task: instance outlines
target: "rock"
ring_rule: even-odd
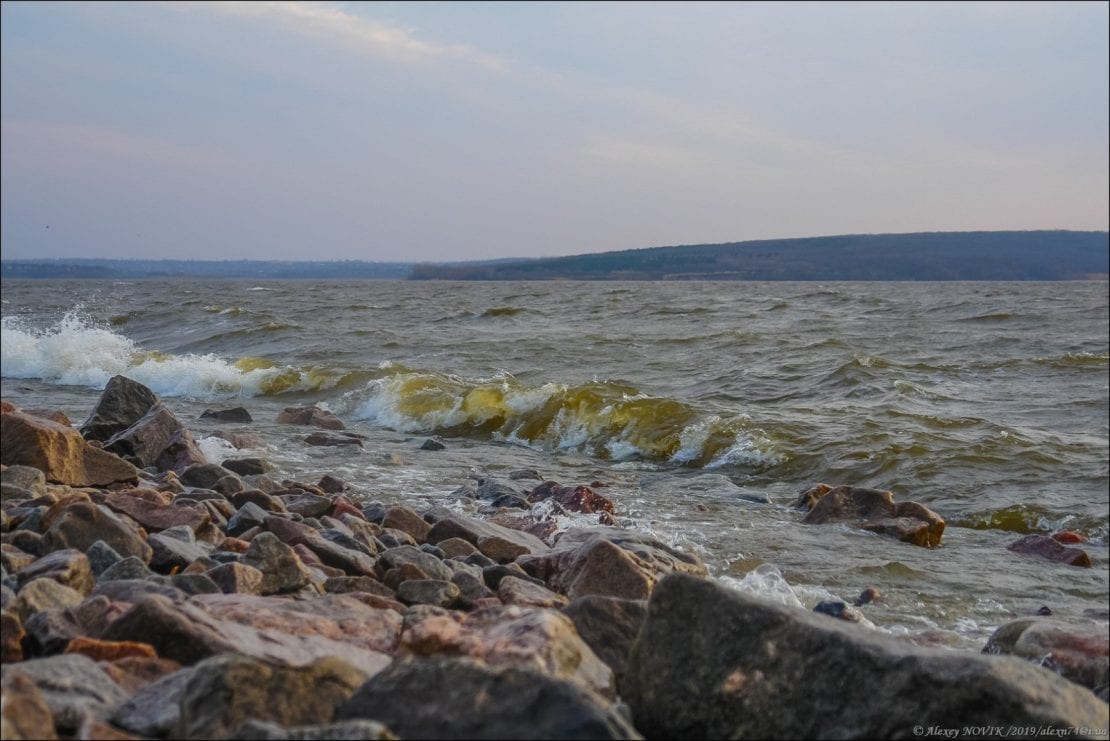
[[[29,494],[28,498],[36,498],[46,495],[46,481],[45,476],[41,470],[30,466],[16,465],[8,465],[0,474],[0,485],[4,486],[3,493],[0,497],[5,501],[9,500],[8,487],[13,487]]]
[[[880,599],[881,593],[876,587],[869,587],[864,589],[856,599],[854,604],[858,607]]]
[[[356,445],[359,447],[363,447],[362,437],[351,433],[315,432],[308,435],[304,438],[304,442],[313,446],[337,446]]]
[[[224,563],[205,572],[218,586],[222,592],[232,594],[237,593],[241,594],[260,595],[264,576],[258,568],[240,563]]]
[[[147,579],[156,575],[139,557],[129,556],[118,561],[107,568],[97,578],[97,584],[118,580]]]
[[[182,429],[170,436],[165,446],[154,462],[154,466],[161,472],[181,473],[193,466],[206,464],[207,460],[188,430]]]
[[[62,549],[48,554],[36,560],[19,572],[20,582],[26,583],[38,578],[48,578],[73,589],[84,596],[88,595],[95,584],[89,561],[85,554],[73,549]]]
[[[443,562],[431,555],[424,552],[413,546],[406,545],[383,551],[379,557],[380,566],[383,571],[408,565],[415,569],[417,574],[412,578],[428,578],[449,581],[454,573]]]
[[[226,460],[221,464],[223,468],[231,471],[241,476],[256,475],[264,474],[268,471],[273,469],[273,465],[263,459],[253,457],[249,458],[230,459]]]
[[[527,496],[528,502],[533,503],[552,499],[568,510],[576,512],[589,513],[605,512],[614,513],[615,509],[612,501],[605,497],[593,491],[590,487],[582,485],[576,486],[563,486],[554,481],[546,481],[533,489]]]
[[[94,660],[80,654],[64,654],[45,658],[33,659],[13,665],[0,665],[0,674],[6,680],[11,673],[24,674],[36,685],[54,718],[56,730],[62,734],[70,734],[76,731],[87,717],[106,719],[114,708],[128,698],[126,694]]]
[[[288,511],[295,513],[304,518],[317,518],[329,515],[332,511],[334,506],[330,499],[314,494],[298,492],[294,494],[283,494],[277,495],[277,499],[282,502]]]
[[[324,723],[331,719],[337,707],[348,699],[367,678],[367,674],[336,657],[327,657],[302,667],[286,667],[239,656],[216,656],[201,662],[186,683],[179,700],[180,708],[176,737],[184,739],[223,738],[248,720],[272,721],[282,725]]]
[[[0,685],[3,700],[0,704],[0,737],[7,741],[52,741],[58,738],[55,732],[53,715],[42,693],[31,678],[17,671],[4,672],[3,681]]]
[[[249,502],[254,504],[265,511],[283,513],[288,511],[285,506],[283,501],[269,494],[257,489],[248,489],[234,493],[230,495],[230,500],[233,505],[238,508],[243,506]]]
[[[253,502],[248,501],[241,506],[229,520],[226,528],[228,536],[236,536],[241,535],[252,528],[260,526],[272,515]]]
[[[0,663],[13,663],[23,660],[22,641],[26,633],[16,610],[11,611],[5,610],[0,613]]]
[[[81,426],[80,430],[85,439],[103,442],[130,427],[143,417],[154,406],[159,403],[158,397],[147,387],[122,375],[118,375],[109,379],[96,405],[88,418]]]
[[[283,424],[310,425],[330,430],[341,430],[345,429],[344,423],[330,411],[312,405],[299,407],[287,407],[278,415],[276,421]]]
[[[1017,553],[1037,556],[1052,561],[1080,567],[1091,567],[1092,563],[1088,554],[1081,549],[1065,546],[1057,540],[1048,536],[1034,534],[1025,536],[1010,545],[1008,549]]]
[[[508,605],[514,605],[538,607],[551,607],[556,608],[565,606],[570,601],[565,597],[555,593],[545,587],[514,576],[506,576],[499,581],[497,594],[501,601]]]
[[[511,480],[530,480],[543,481],[542,475],[535,469],[518,469],[509,472],[508,477]]]
[[[104,449],[113,452],[122,457],[137,457],[143,466],[157,466],[164,452],[174,442],[186,441],[192,443],[192,438],[179,420],[162,403],[157,403],[141,418],[125,429],[117,433],[103,443]],[[158,470],[166,470],[163,466]]]
[[[75,429],[18,412],[0,415],[0,463],[10,466],[17,465],[29,466],[41,470],[47,481],[76,487],[103,486],[121,482],[134,483],[138,481],[138,470],[132,465],[112,454],[89,445]]]
[[[156,653],[151,645],[132,641],[106,641],[84,636],[80,636],[71,640],[66,647],[64,653],[69,654],[82,654],[96,661],[114,661],[121,658],[130,657],[157,658]]]
[[[427,438],[420,447],[421,450],[430,451],[438,451],[446,449],[446,445],[434,439]]]
[[[115,602],[137,603],[151,596],[160,596],[175,602],[184,601],[187,596],[183,591],[174,587],[167,583],[165,577],[155,576],[149,579],[120,579],[100,582],[93,592],[93,596],[103,596]],[[117,636],[115,640],[129,640],[129,636]]]
[[[190,537],[187,541],[166,535],[169,531],[153,534],[148,537],[148,542],[152,549],[151,568],[157,571],[168,573],[185,568],[196,560],[206,557],[211,551],[211,547],[207,548],[197,543],[190,529],[183,527]]]
[[[589,593],[628,599],[647,599],[656,581],[674,571],[704,576],[707,572],[700,559],[672,548],[646,535],[610,528],[571,528],[564,533],[549,554],[522,557],[517,561],[528,573],[543,580],[552,588],[574,600]]]
[[[312,535],[304,538],[301,543],[315,554],[323,564],[340,569],[345,573],[357,576],[371,576],[376,574],[376,564],[373,558],[355,547],[346,547],[319,535]]]
[[[1056,672],[1065,678],[1094,691],[1110,683],[1110,640],[1104,627],[1084,626],[1073,626],[1055,621],[1022,619],[1003,625],[992,635],[983,651],[987,654],[1005,654],[1019,657]]]
[[[240,741],[291,741],[295,740],[314,741],[322,740],[337,741],[393,741],[397,738],[382,724],[375,721],[359,719],[319,725],[298,726],[287,728],[271,723],[254,720],[245,723],[228,738]]]
[[[292,548],[281,542],[272,532],[261,532],[253,539],[247,551],[242,555],[240,562],[248,566],[252,566],[262,572],[263,578],[259,589],[263,595],[296,591],[310,582],[310,576],[308,570]]]
[[[432,658],[397,661],[362,685],[336,712],[336,720],[367,718],[382,722],[401,738],[435,738],[446,739],[491,738],[630,739],[641,738],[626,720],[592,693],[573,684],[534,671],[508,667],[489,667],[471,659],[455,658]]]
[[[49,578],[38,578],[24,584],[18,592],[20,618],[25,625],[29,618],[37,612],[49,610],[59,610],[79,604],[83,601],[85,595],[71,588]]]
[[[606,663],[613,672],[617,688],[623,687],[625,665],[633,644],[647,615],[647,602],[643,600],[629,600],[597,595],[587,595],[576,600],[562,610],[573,622],[578,633],[600,659]]]
[[[428,614],[419,619],[408,621],[401,637],[400,652],[425,656],[440,654],[466,656],[483,661],[491,666],[510,666],[538,671],[579,684],[604,697],[612,697],[614,693],[612,672],[577,634],[570,619],[555,610],[514,606],[498,606],[478,610],[468,614],[460,613]]]
[[[402,582],[396,592],[397,599],[406,604],[425,604],[448,608],[454,606],[461,594],[458,586],[450,581],[431,579],[416,579]]]
[[[225,476],[235,475],[232,471],[220,465],[209,463],[191,465],[180,474],[180,482],[187,486],[209,489]]]
[[[168,659],[131,656],[100,664],[129,695],[133,695],[153,683],[181,670],[182,666],[177,662]]]
[[[217,430],[209,436],[224,440],[231,444],[235,449],[241,449],[262,448],[265,444],[261,437],[251,434],[243,434],[231,433],[221,430]]]
[[[209,594],[195,596],[176,604],[161,596],[146,597],[109,625],[101,637],[107,640],[132,640],[150,643],[161,656],[189,666],[215,654],[232,653],[290,666],[302,666],[322,657],[339,656],[368,675],[378,671],[390,661],[383,651],[370,646],[394,647],[400,630],[400,616],[392,610],[372,608],[346,595],[324,595],[312,600],[299,601],[242,595]]]
[[[418,543],[426,542],[428,534],[432,527],[413,511],[405,507],[394,506],[387,510],[381,523],[383,528],[393,528],[407,533]]]
[[[78,502],[68,506],[56,516],[43,538],[43,545],[48,551],[69,548],[84,551],[98,541],[102,541],[122,556],[135,556],[146,562],[150,561],[152,550],[137,530],[102,508],[89,502]]]
[[[201,419],[214,419],[220,421],[239,423],[249,423],[253,422],[253,418],[245,408],[240,406],[234,408],[219,410],[206,409],[200,416]]]
[[[827,600],[819,603],[813,608],[813,612],[820,614],[824,614],[834,618],[850,622],[858,623],[864,619],[862,613],[842,601],[836,600]]]
[[[114,711],[110,720],[118,726],[148,738],[164,738],[176,733],[180,717],[180,700],[185,687],[196,672],[196,666],[181,669],[158,680],[141,689]]]
[[[939,546],[946,522],[941,517],[927,508],[915,502],[906,502],[895,504],[892,493],[888,491],[846,486],[830,487],[820,484],[802,493],[795,503],[796,507],[811,507],[803,522],[810,524],[819,524],[833,522],[852,522],[864,529],[917,545],[928,547]]]
[[[451,538],[460,538],[476,546],[479,551],[495,560],[512,560],[520,555],[531,555],[547,553],[550,549],[545,543],[532,535],[496,524],[459,516],[442,519],[433,525],[425,537],[428,543],[436,544]]]
[[[913,647],[881,634],[795,608],[772,604],[685,574],[665,576],[652,593],[646,621],[627,663],[622,695],[630,705],[638,728],[651,738],[911,738],[913,729],[978,727],[1095,728],[1106,725],[1107,709],[1091,693],[1037,668],[1012,659]]]
[[[157,531],[181,525],[186,525],[196,530],[202,523],[211,520],[207,514],[190,507],[161,504],[122,492],[111,492],[105,497],[104,504],[112,510],[126,514],[147,529]]]

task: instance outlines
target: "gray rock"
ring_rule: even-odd
[[[90,415],[79,429],[86,440],[105,441],[126,429],[141,419],[158,402],[158,398],[149,388],[124,376],[118,375],[109,380],[96,405]]]
[[[310,582],[310,575],[306,566],[292,548],[281,542],[273,533],[266,531],[255,536],[248,549],[240,558],[241,563],[258,569],[263,575],[260,591],[263,595],[296,591]]]
[[[446,445],[434,439],[427,438],[420,447],[421,450],[430,451],[438,451],[446,449]]]
[[[82,552],[71,549],[62,549],[48,554],[36,560],[20,571],[19,578],[21,582],[26,583],[38,578],[46,578],[51,579],[71,588],[83,595],[87,595],[93,587],[94,581],[88,557]]]
[[[272,515],[253,502],[248,501],[242,505],[234,515],[229,519],[227,527],[227,534],[234,537],[240,535],[253,527],[262,526],[266,519]]]
[[[484,554],[497,561],[510,560],[520,555],[529,555],[544,554],[550,551],[549,547],[538,538],[528,533],[508,528],[497,524],[459,516],[442,519],[434,525],[428,533],[426,538],[427,542],[434,544],[452,538],[460,538],[475,546]]]
[[[609,705],[593,693],[572,683],[534,671],[507,667],[493,668],[471,659],[459,658],[400,659],[365,683],[336,711],[336,721],[367,717],[381,722],[402,738],[470,739],[475,738],[512,739],[637,739],[641,737],[634,728]]]
[[[87,718],[106,719],[117,705],[127,699],[127,695],[95,661],[81,654],[64,654],[46,658],[36,659],[0,666],[0,676],[7,677],[9,673],[16,672],[24,674],[35,683],[53,715],[58,732],[69,734],[74,733]]]
[[[188,539],[169,535],[169,530],[149,535],[148,542],[152,549],[151,567],[156,570],[169,571],[175,568],[182,569],[197,560],[205,557],[211,552],[211,548],[197,543],[192,536],[192,531],[185,526],[181,526],[190,534]]]
[[[20,589],[17,594],[21,620],[26,624],[29,618],[35,613],[46,610],[58,610],[77,605],[84,599],[84,595],[73,589],[51,579],[45,578],[39,578],[26,583]]]
[[[272,721],[280,725],[320,724],[331,720],[336,708],[350,697],[367,678],[367,674],[336,657],[327,657],[301,667],[280,666],[244,656],[214,656],[197,665],[180,695],[180,709],[176,737],[184,739],[224,738],[248,720]]]
[[[28,497],[12,497],[13,499],[20,498],[32,499],[46,495],[46,481],[44,473],[40,470],[31,466],[17,465],[12,465],[0,472],[0,486],[4,487],[4,493],[0,498],[4,501],[9,501],[8,486],[13,487],[27,493]]]
[[[813,608],[813,612],[820,614],[824,614],[848,622],[860,622],[864,619],[862,613],[853,607],[842,601],[836,600],[827,600],[819,603]]]
[[[98,577],[108,568],[122,560],[122,556],[106,543],[98,540],[90,546],[85,553],[89,561],[90,568],[94,576]]]
[[[130,556],[116,562],[104,570],[97,578],[97,584],[115,580],[146,579],[156,575],[140,558],[134,556]]]
[[[169,736],[177,730],[180,714],[180,699],[186,685],[196,671],[196,667],[188,667],[163,677],[143,688],[114,710],[111,716],[111,721],[118,726],[144,737],[164,738]]]
[[[97,541],[103,541],[122,556],[136,556],[146,563],[150,561],[152,550],[135,527],[125,523],[109,510],[88,502],[76,502],[63,510],[53,521],[43,538],[43,547],[48,551],[70,548],[85,552]]]
[[[622,688],[625,667],[630,651],[647,615],[647,602],[642,600],[629,600],[597,595],[587,595],[576,600],[562,610],[573,622],[578,633],[597,655],[603,661],[612,669],[618,689]]]
[[[252,720],[243,724],[228,738],[239,741],[390,741],[397,738],[383,724],[368,720],[353,720],[327,724],[286,728],[273,723]]]
[[[187,595],[181,590],[166,583],[166,577],[156,576],[147,579],[122,579],[99,582],[92,592],[92,596],[104,596],[114,601],[136,603],[151,596],[159,596],[175,602],[183,601]],[[124,636],[118,640],[131,640]]]
[[[282,501],[287,510],[298,514],[304,517],[320,517],[330,514],[334,508],[334,504],[326,497],[308,493],[303,494],[281,495],[277,498]]]
[[[199,417],[203,419],[207,418],[221,421],[239,423],[251,423],[253,419],[248,411],[243,406],[233,408],[220,410],[206,409]]]
[[[495,590],[498,589],[502,580],[507,577],[514,577],[531,582],[536,585],[541,586],[546,586],[543,581],[531,576],[521,567],[513,562],[509,564],[496,564],[483,568],[481,572],[483,580],[488,587]]]
[[[219,588],[223,593],[236,593],[256,595],[261,594],[262,583],[264,576],[260,570],[252,566],[236,562],[234,563],[225,563],[208,570],[206,573],[209,577]]]
[[[453,573],[442,561],[431,555],[420,550],[416,546],[405,545],[383,551],[379,556],[381,567],[385,570],[408,565],[416,568],[427,578],[450,581]]]
[[[216,464],[207,463],[192,465],[185,469],[179,477],[180,481],[183,485],[207,489],[211,489],[215,483],[226,476],[235,476],[234,472]]]
[[[169,577],[170,585],[188,595],[205,594],[215,594],[222,593],[221,587],[205,573],[179,573]]]
[[[1088,691],[1020,660],[913,647],[866,629],[805,611],[767,603],[686,574],[671,574],[658,583],[651,597],[647,618],[626,666],[623,696],[632,709],[637,727],[651,738],[910,738],[913,728],[983,726],[1054,728],[1106,726],[1108,708]]]
[[[45,609],[31,615],[26,621],[25,647],[29,649],[28,654],[39,656],[50,656],[63,653],[71,640],[81,635],[83,631],[72,617],[69,609]]]
[[[407,604],[423,604],[449,608],[455,605],[461,594],[459,587],[451,581],[428,579],[417,579],[402,582],[396,592],[397,599]]]
[[[362,575],[371,576],[375,574],[375,559],[360,550],[353,538],[345,538],[355,547],[346,547],[328,538],[314,535],[302,539],[303,544],[319,557],[324,564],[342,570],[348,574],[357,576]]]

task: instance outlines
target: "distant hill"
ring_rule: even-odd
[[[7,279],[134,279],[157,278],[253,279],[399,279],[408,277],[413,267],[412,263],[395,263],[352,261],[261,261],[239,260],[215,261],[193,260],[125,260],[82,258],[43,260],[7,260],[0,262],[0,277]]]
[[[1110,237],[1107,232],[1039,231],[1001,231],[993,232],[936,232],[901,234],[855,235],[750,241],[707,245],[670,246],[488,264],[459,263],[415,266],[411,279],[498,280],[703,280],[795,281],[822,280],[868,281],[877,280],[933,281],[950,280],[1073,280],[1107,278]]]

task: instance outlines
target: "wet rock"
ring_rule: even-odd
[[[253,419],[249,412],[242,406],[233,408],[220,410],[206,409],[200,416],[201,419],[216,419],[214,420],[236,423],[252,423]]]
[[[1071,531],[1060,531],[1051,534],[1051,537],[1058,542],[1065,544],[1078,544],[1088,542],[1088,539],[1084,536],[1078,533]]]
[[[94,578],[88,557],[79,551],[72,549],[62,549],[48,554],[34,561],[19,572],[20,582],[27,583],[41,577],[51,579],[75,590],[83,596],[87,596],[94,586]]]
[[[153,551],[137,530],[102,508],[89,502],[77,502],[68,506],[55,517],[43,539],[43,546],[49,551],[69,548],[84,551],[98,541],[102,541],[122,556],[135,556],[148,563]]]
[[[912,647],[882,635],[805,611],[756,599],[705,580],[675,573],[662,579],[651,596],[647,619],[628,660],[622,695],[631,707],[638,728],[650,737],[683,738],[910,738],[914,727],[1017,726],[1049,728],[1084,726],[1092,728],[1106,724],[1106,707],[1088,692],[1046,672],[1012,659]]]
[[[1088,554],[1081,549],[1066,546],[1052,537],[1034,534],[1025,536],[1010,545],[1008,549],[1014,552],[1034,556],[1069,565],[1083,567],[1091,567],[1092,563]]]
[[[571,528],[564,533],[549,554],[522,557],[517,561],[529,574],[543,580],[552,588],[573,600],[588,594],[597,594],[628,599],[646,599],[657,581],[668,573],[677,572],[706,575],[706,567],[697,557],[677,550],[643,534],[608,528]]]
[[[407,533],[418,543],[425,543],[432,526],[426,522],[412,510],[405,507],[395,506],[385,512],[381,525],[385,528],[393,528]]]
[[[240,563],[225,563],[210,569],[205,573],[215,582],[222,592],[232,594],[237,593],[241,594],[260,595],[264,576],[258,568]]]
[[[252,457],[252,458],[229,459],[222,462],[222,467],[240,476],[257,475],[263,474],[273,469],[273,465],[261,458]]]
[[[229,738],[238,741],[320,741],[324,740],[337,741],[392,741],[397,738],[388,728],[379,722],[368,720],[352,720],[320,725],[283,727],[273,723],[251,720],[243,724]]]
[[[156,575],[139,557],[129,556],[116,562],[104,570],[97,578],[97,584],[118,580],[147,579]]]
[[[58,738],[55,731],[53,714],[42,693],[31,678],[17,671],[4,674],[0,689],[3,699],[0,703],[0,737],[8,741],[52,741]]]
[[[304,538],[300,543],[314,552],[323,564],[339,569],[348,574],[359,576],[364,575],[369,576],[377,573],[375,559],[355,547],[346,547],[320,535],[312,535]]]
[[[852,522],[866,530],[924,547],[939,546],[946,522],[941,517],[927,508],[915,502],[895,503],[891,492],[887,491],[848,486],[830,487],[820,484],[801,494],[795,504],[799,508],[809,506],[809,511],[803,521],[808,524],[820,524],[832,522]]]
[[[722,474],[704,473],[693,475],[676,475],[668,473],[643,477],[640,482],[641,489],[650,494],[663,493],[673,497],[677,496],[692,502],[695,509],[699,511],[709,511],[708,504],[720,503],[726,505],[741,501],[765,504],[772,501],[765,492],[737,485],[730,479]]]
[[[813,608],[813,612],[826,615],[843,621],[857,623],[863,621],[863,614],[843,601],[835,600],[821,601]]]
[[[239,562],[262,571],[263,577],[260,589],[263,595],[296,591],[310,582],[310,576],[304,564],[291,547],[281,542],[272,532],[261,532],[253,539],[247,551],[242,556]]]
[[[120,727],[147,738],[163,738],[176,733],[180,717],[180,700],[185,687],[196,672],[197,667],[189,667],[174,672],[144,687],[116,709],[111,716],[111,721]]]
[[[158,397],[147,387],[122,375],[118,375],[109,379],[96,405],[88,418],[80,427],[81,434],[88,440],[105,441],[135,424],[154,406],[159,403]]]
[[[210,435],[214,437],[224,440],[228,442],[237,449],[263,448],[265,444],[259,436],[251,434],[231,433],[221,430],[217,430]]]
[[[127,428],[114,435],[103,443],[104,449],[113,452],[122,457],[137,457],[143,466],[158,466],[160,470],[167,470],[159,462],[167,448],[176,441],[187,441],[195,446],[191,436],[182,424],[169,409],[157,402],[145,415]],[[197,448],[197,454],[202,455]]]
[[[1002,626],[992,635],[983,651],[987,654],[1002,654],[1016,656],[1056,672],[1065,678],[1094,691],[1110,683],[1110,640],[1104,627],[1068,625],[1057,621],[1021,619]]]
[[[643,600],[629,600],[597,595],[588,595],[575,600],[562,611],[573,621],[577,632],[601,660],[605,662],[613,672],[617,688],[623,687],[625,666],[633,644],[647,615],[647,602]]]
[[[170,473],[182,473],[189,468],[195,465],[202,465],[207,463],[206,458],[188,430],[182,429],[172,434],[154,462],[154,467],[160,471]]]
[[[881,597],[881,593],[876,587],[868,587],[862,591],[855,601],[855,606],[861,606],[877,600]]]
[[[508,472],[508,478],[511,480],[531,480],[542,481],[544,480],[541,474],[535,469],[519,469]]]
[[[106,486],[116,483],[135,483],[138,479],[138,469],[115,455],[91,446],[75,429],[18,412],[0,415],[0,463],[10,466],[21,465],[39,469],[49,482],[79,487],[90,486]]]
[[[114,708],[127,698],[126,694],[94,660],[80,654],[64,654],[46,658],[27,660],[18,664],[0,666],[0,674],[5,679],[12,673],[24,674],[36,685],[53,716],[56,730],[64,735],[76,732],[86,718],[106,719]]]
[[[343,422],[331,412],[312,405],[313,406],[289,407],[285,408],[277,417],[276,421],[283,424],[304,425],[309,425],[331,430],[342,430],[346,428]]]
[[[434,544],[452,538],[459,538],[472,544],[481,552],[496,561],[505,560],[512,560],[521,555],[529,555],[546,553],[551,549],[535,536],[499,525],[461,516],[456,516],[443,519],[433,525],[426,537],[427,542]]]
[[[373,523],[380,524],[384,519],[386,508],[381,502],[374,502],[366,505],[362,508],[362,512],[367,521]]]
[[[511,605],[558,608],[568,604],[567,598],[531,581],[512,576],[506,576],[500,580],[497,589],[497,595],[504,604]]]
[[[359,447],[363,447],[362,436],[351,433],[315,432],[308,435],[304,438],[304,442],[313,446],[329,446],[333,447],[355,445]]]
[[[615,508],[611,500],[593,491],[590,487],[582,485],[576,486],[563,486],[555,481],[546,481],[533,489],[527,496],[528,502],[533,503],[551,499],[570,511],[586,513],[595,513],[602,512],[615,513]]]
[[[232,474],[219,479],[211,486],[212,490],[222,493],[226,496],[230,496],[234,494],[242,491],[246,488],[244,483],[238,475]]]
[[[188,679],[179,699],[180,709],[176,737],[186,739],[224,738],[248,720],[272,721],[280,725],[318,724],[331,720],[336,708],[348,699],[367,678],[367,674],[336,657],[324,658],[302,667],[286,667],[237,656],[220,656],[205,660]]]
[[[364,684],[336,711],[336,720],[367,718],[381,722],[402,738],[492,738],[633,739],[641,737],[624,718],[590,692],[570,683],[533,671],[508,667],[494,668],[470,659],[454,658],[399,660]]]
[[[446,449],[446,445],[436,440],[429,438],[424,441],[420,448],[421,450],[432,451],[438,451]]]

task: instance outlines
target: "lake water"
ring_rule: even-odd
[[[1047,605],[1062,620],[1105,623],[1108,592],[1108,407],[1108,304],[1106,283],[597,283],[4,281],[2,293],[2,396],[22,406],[59,408],[80,424],[110,376],[122,373],[151,387],[189,427],[212,459],[259,454],[278,466],[277,476],[309,481],[331,472],[355,486],[368,501],[448,504],[472,512],[478,503],[453,500],[449,494],[478,475],[506,479],[510,470],[531,468],[566,485],[602,481],[623,525],[649,532],[704,559],[713,575],[737,588],[810,607],[825,598],[853,599],[864,587],[876,586],[884,597],[863,610],[877,628],[921,642],[979,650],[994,627]],[[942,547],[926,550],[842,525],[806,526],[790,505],[798,492],[818,482],[890,489],[898,500],[920,501],[947,519]],[[304,429],[273,422],[282,407],[309,402],[325,405],[367,438],[364,449],[307,447]],[[1026,533],[1048,533],[1067,529],[1083,535],[1095,567],[1083,570],[1012,553],[1005,547]],[[230,426],[199,419],[202,410],[242,404],[255,416],[252,425]],[[265,447],[237,453],[209,434],[218,429],[258,434]],[[419,449],[434,434],[448,446],[440,452]],[[578,514],[560,520],[561,527],[595,521]]]

